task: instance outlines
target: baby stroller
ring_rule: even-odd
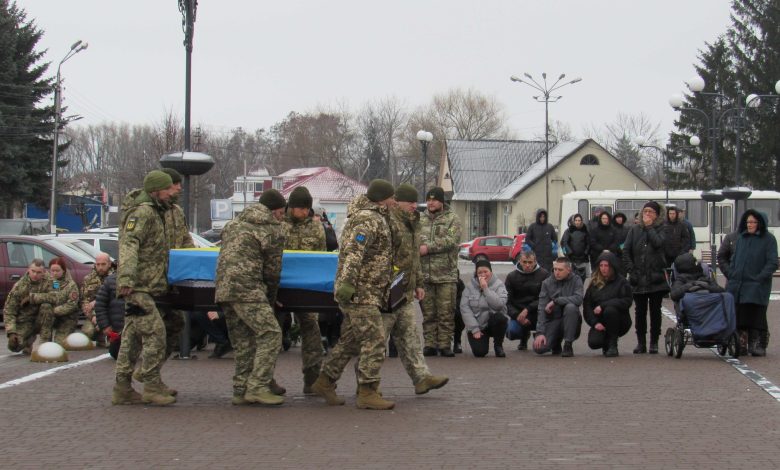
[[[721,356],[729,355],[735,358],[739,356],[739,341],[736,329],[736,316],[733,296],[727,292],[712,292],[712,290],[722,290],[717,287],[714,274],[709,265],[697,262],[691,254],[684,254],[677,258],[672,266],[666,273],[667,282],[672,290],[673,300],[685,292],[674,305],[677,323],[675,327],[668,328],[664,336],[665,350],[668,355],[680,359],[686,345],[691,344],[698,348],[707,348],[716,347]],[[694,263],[694,274],[677,272],[677,262],[685,262],[687,267]]]

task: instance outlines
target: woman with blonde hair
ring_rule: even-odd
[[[630,330],[632,323],[629,310],[633,300],[631,287],[628,281],[619,274],[619,261],[616,255],[610,252],[606,252],[597,257],[596,268],[592,275],[590,284],[585,294],[583,305],[583,315],[586,322],[592,327],[588,337],[588,343],[591,349],[602,348],[605,357],[618,357],[618,338],[624,335]]]

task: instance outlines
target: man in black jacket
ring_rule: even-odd
[[[676,258],[680,255],[688,252],[690,248],[690,235],[686,225],[679,220],[679,215],[676,207],[672,205],[667,207],[667,216],[663,228],[664,237],[665,241],[664,246],[664,253],[666,258],[667,266],[670,267]]]
[[[553,258],[557,257],[557,253],[553,253],[552,244],[558,242],[556,230],[548,221],[548,212],[544,209],[539,209],[536,214],[536,222],[530,225],[526,234],[525,243],[530,246],[536,255],[537,261],[541,267],[548,271],[552,269]]]
[[[507,313],[510,319],[506,337],[510,340],[521,339],[517,350],[526,350],[531,331],[536,328],[538,311],[538,301],[542,283],[548,276],[548,272],[539,266],[533,251],[523,251],[520,255],[520,260],[514,271],[510,272],[506,277],[505,286],[508,294],[507,303]]]
[[[580,310],[583,300],[583,284],[579,277],[572,273],[571,263],[566,257],[556,258],[553,268],[553,274],[543,282],[539,297],[538,306],[539,311],[536,330],[537,334],[533,344],[534,351],[541,355],[551,350],[555,354],[560,351],[562,357],[573,357],[573,343],[580,335],[582,320]],[[563,339],[563,347],[561,351],[560,344]]]

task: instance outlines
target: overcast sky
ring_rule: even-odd
[[[534,89],[509,81],[509,77],[527,72],[538,78],[545,71],[551,78],[565,72],[569,78],[582,77],[582,82],[561,89],[562,101],[550,105],[550,119],[567,122],[578,135],[584,127],[612,122],[618,113],[644,113],[667,133],[676,115],[667,103],[669,96],[683,90],[683,81],[694,75],[698,51],[729,27],[730,0],[600,0],[390,1],[298,1],[200,0],[197,13],[192,76],[192,123],[222,133],[240,125],[247,129],[268,128],[292,111],[302,112],[346,102],[354,112],[367,102],[394,95],[412,108],[428,102],[433,95],[456,87],[471,88],[495,97],[506,107],[510,126],[520,139],[544,133],[544,105],[533,101]],[[89,48],[71,59],[61,68],[65,82],[64,101],[69,113],[84,116],[79,125],[116,121],[135,123],[157,123],[169,108],[183,119],[185,64],[181,18],[177,0],[22,0],[17,2],[45,33],[40,46],[47,49],[51,76],[73,42],[80,39],[89,43]]]

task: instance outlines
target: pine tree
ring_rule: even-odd
[[[733,0],[732,5],[732,25],[728,34],[729,44],[733,58],[736,81],[742,98],[752,93],[767,94],[774,89],[775,84],[780,78],[780,2],[776,0]],[[757,189],[770,189],[780,190],[780,136],[777,131],[780,127],[780,100],[764,99],[761,108],[748,110],[747,129],[742,133],[743,153],[741,168],[744,175],[743,180],[749,182]]]
[[[39,63],[44,53],[35,49],[43,33],[32,20],[28,20],[25,11],[8,0],[0,0],[0,212],[9,217],[14,205],[24,201],[36,202],[45,206],[48,199],[47,185],[49,181],[54,110],[52,105],[42,106],[40,102],[52,92],[51,78],[43,78],[48,67],[47,63]]]
[[[645,174],[643,166],[642,168],[641,156],[638,150],[629,137],[624,135],[616,141],[615,145],[610,149],[612,154],[622,163],[628,168],[637,174],[641,176]]]

